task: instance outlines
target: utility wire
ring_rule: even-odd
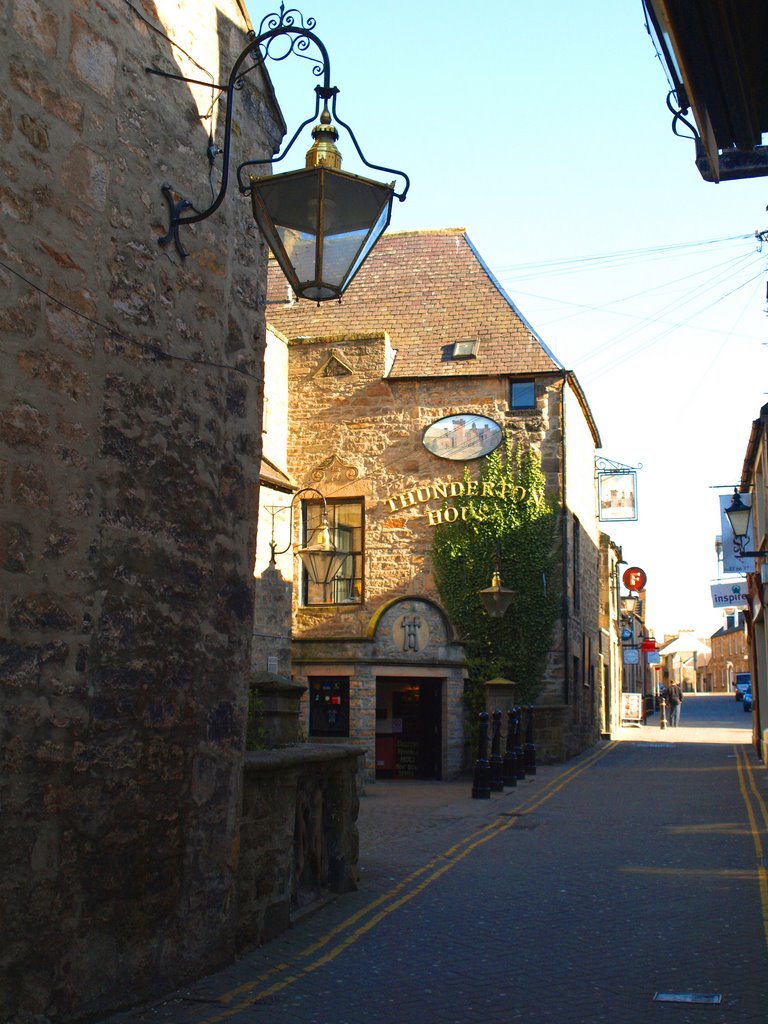
[[[627,360],[646,350],[665,338],[673,331],[688,324],[691,320],[717,305],[725,299],[763,277],[763,272],[761,272],[705,305],[695,310],[686,318],[670,326],[664,331],[631,350],[623,353],[611,362],[602,365],[599,371],[594,375],[594,379],[601,377]],[[612,343],[617,339],[611,339]]]
[[[544,326],[548,326],[583,314],[587,312],[608,311],[612,306],[668,288],[673,285],[688,281],[719,267],[741,264],[752,259],[754,254],[736,256],[728,263],[702,269],[671,279],[666,279],[659,283],[601,304],[585,304],[573,303],[550,296],[536,295],[514,289],[516,294],[530,295],[535,298],[546,299],[550,301],[578,307],[572,312],[551,320],[545,321]]]
[[[184,356],[165,351],[156,345],[141,341],[83,313],[59,299],[0,259],[0,266],[55,304],[67,310],[75,316],[84,321],[94,325],[112,336],[136,346],[159,360],[175,361],[230,371],[241,375],[259,383],[264,383],[264,379],[246,370],[231,364],[222,363],[188,356]]]
[[[536,261],[497,267],[495,271],[497,277],[506,274],[512,274],[517,271],[531,272],[531,276],[541,276],[533,272],[540,270],[554,271],[561,267],[567,270],[574,268],[592,269],[594,265],[614,261],[628,262],[635,261],[644,256],[654,257],[677,254],[682,250],[693,249],[737,241],[743,241],[756,236],[751,233],[692,242],[668,244],[582,256],[577,256],[560,259]]]
[[[726,276],[726,271],[722,270],[701,283],[693,290],[686,295],[683,301],[673,299],[656,311],[654,317],[646,317],[643,322],[627,328],[590,351],[587,359],[595,358],[606,349],[611,347],[617,342],[637,334],[642,330],[645,325],[661,322],[663,316],[684,309],[689,306],[702,294],[709,295],[712,288],[735,276],[732,272]],[[685,323],[700,313],[721,301],[733,292],[750,283],[764,273],[762,266],[757,275],[751,277],[736,288],[715,300],[700,310],[696,310],[682,322]],[[671,326],[679,326],[679,322]]]

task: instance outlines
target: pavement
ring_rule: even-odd
[[[361,885],[358,891],[343,895],[266,946],[247,953],[233,965],[148,1006],[111,1017],[109,1024],[382,1024],[573,1024],[671,1022],[675,1024],[765,1024],[768,1020],[768,775],[751,748],[751,718],[731,696],[687,697],[678,729],[660,729],[655,716],[646,725],[627,727],[566,765],[539,766],[535,775],[486,801],[471,799],[471,781],[447,782],[380,781],[367,787],[359,812]]]

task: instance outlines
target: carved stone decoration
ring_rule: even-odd
[[[338,484],[347,484],[357,479],[360,472],[358,468],[342,461],[337,455],[333,454],[313,469],[309,477],[313,483],[323,483],[327,485]]]
[[[316,376],[329,377],[334,377],[349,376],[354,372],[353,368],[338,349],[332,349],[326,361],[322,363],[317,372]]]
[[[395,602],[383,610],[376,619],[374,632],[377,656],[397,659],[401,661],[434,659],[445,656],[446,647],[451,644],[450,629],[443,614],[437,605],[430,601],[416,598],[407,598]]]
[[[397,645],[402,637],[402,652],[407,653],[417,653],[424,648],[429,641],[429,626],[424,616],[416,614],[407,614],[402,616],[395,622],[393,639]]]

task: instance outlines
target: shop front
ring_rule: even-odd
[[[436,602],[422,598],[401,598],[384,605],[371,620],[365,638],[300,638],[295,642],[294,667],[297,679],[306,684],[308,738],[313,742],[356,743],[366,748],[366,778],[451,780],[462,773],[464,730],[463,712],[464,660],[462,645],[455,641],[446,615]]]
[[[418,779],[442,779],[442,747],[443,681],[438,679],[403,678],[382,676],[376,678],[376,733],[375,742],[377,778]]]

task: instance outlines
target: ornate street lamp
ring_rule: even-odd
[[[499,619],[503,618],[513,599],[513,591],[503,587],[499,571],[493,571],[491,585],[479,591],[478,595],[485,610],[490,617]]]
[[[744,504],[736,488],[734,492],[731,503],[725,510],[725,514],[729,522],[735,539],[744,541],[748,535],[751,513],[751,506]]]
[[[330,61],[324,45],[313,32],[316,20],[309,18],[305,28],[302,14],[281,4],[279,14],[270,14],[262,20],[259,34],[249,33],[251,40],[234,63],[226,85],[213,86],[226,94],[227,103],[224,133],[222,177],[219,192],[208,208],[200,213],[168,184],[161,187],[169,208],[169,231],[159,240],[164,246],[173,241],[180,256],[187,257],[179,236],[180,226],[197,223],[211,216],[220,207],[228,188],[233,115],[235,94],[249,72],[262,66],[268,57],[279,62],[294,53],[314,62],[314,74],[324,82],[316,87],[315,113],[301,124],[280,156],[244,162],[236,169],[240,193],[251,196],[254,216],[267,242],[297,296],[319,302],[340,297],[388,225],[394,198],[404,201],[410,184],[406,173],[367,162],[351,129],[336,113],[337,88],[330,85]],[[342,171],[334,119],[346,129],[364,166],[401,177],[406,184],[400,193],[394,191],[394,181],[386,184]],[[307,153],[305,169],[277,175],[250,173],[245,181],[244,169],[279,162],[287,155],[300,132],[315,120],[319,120],[312,132],[314,143]],[[211,84],[149,68],[149,73],[194,84]],[[320,56],[313,59],[305,53],[313,43]],[[278,38],[287,44],[274,53],[270,48]],[[211,164],[217,152],[212,142],[207,154]],[[253,63],[242,68],[249,57]]]
[[[757,551],[745,551],[749,536],[751,512],[751,505],[747,505],[742,501],[737,489],[735,488],[731,503],[724,511],[732,530],[734,549],[738,558],[751,557],[766,557],[768,553],[764,549]]]
[[[332,539],[328,518],[327,504],[323,495],[315,489],[307,487],[301,489],[294,494],[290,504],[268,508],[272,516],[272,537],[270,543],[270,565],[274,567],[276,555],[286,553],[292,545],[292,540],[284,549],[277,549],[275,538],[275,516],[286,509],[290,512],[289,535],[293,535],[293,511],[296,500],[303,494],[310,492],[318,496],[324,505],[320,523],[308,543],[302,548],[298,548],[298,554],[301,559],[310,582],[325,585],[329,583],[337,576],[348,556],[348,552],[338,550]]]

